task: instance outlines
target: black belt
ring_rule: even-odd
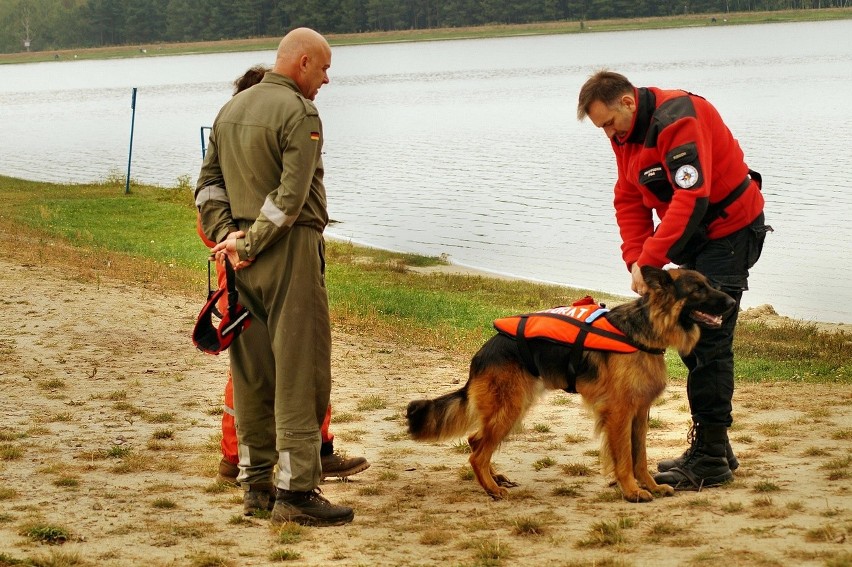
[[[760,174],[750,169],[748,174],[741,184],[739,185],[720,201],[709,205],[702,221],[703,226],[708,226],[719,217],[725,218],[727,215],[724,210],[729,206],[745,192],[750,185],[752,180],[756,181],[759,189],[762,187],[762,178]]]

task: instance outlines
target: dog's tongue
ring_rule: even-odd
[[[722,323],[722,317],[708,314],[694,309],[691,313],[691,317],[695,320],[709,327],[714,327],[712,328],[720,327]]]

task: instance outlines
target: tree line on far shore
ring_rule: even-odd
[[[323,33],[348,33],[561,21],[579,21],[603,19],[653,17],[690,14],[844,7],[852,4],[852,0],[4,0],[0,5],[0,53],[156,43],[206,41],[277,36],[294,27],[309,26]]]

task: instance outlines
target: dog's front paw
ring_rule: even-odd
[[[508,496],[509,492],[506,488],[496,487],[495,489],[487,491],[490,496],[495,500],[503,500]]]
[[[643,502],[648,502],[653,501],[654,497],[651,493],[646,490],[640,488],[632,492],[623,492],[623,496],[627,501],[636,503]]]
[[[652,491],[655,496],[674,496],[675,491],[673,487],[667,484],[660,484],[655,487]]]

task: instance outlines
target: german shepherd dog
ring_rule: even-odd
[[[414,400],[407,407],[408,432],[417,441],[439,441],[457,438],[473,431],[468,440],[472,451],[469,460],[478,482],[493,499],[502,499],[508,495],[507,487],[518,486],[503,475],[496,473],[491,464],[492,455],[546,389],[565,389],[571,381],[567,371],[571,346],[542,339],[528,339],[529,351],[540,373],[540,379],[527,370],[516,340],[498,333],[486,342],[471,360],[468,382],[459,390],[431,400]],[[650,406],[664,390],[667,376],[663,354],[654,354],[641,350],[629,354],[586,350],[576,374],[576,389],[595,416],[595,433],[601,435],[601,462],[604,475],[613,473],[625,499],[632,502],[647,502],[658,496],[675,494],[671,485],[657,485],[647,468],[646,439]],[[671,345],[684,355],[692,351],[699,339],[701,327],[716,328],[735,307],[734,299],[713,288],[701,273],[683,269],[663,270],[647,266],[641,269],[648,290],[641,298],[614,307],[605,317],[635,343],[660,352]]]

